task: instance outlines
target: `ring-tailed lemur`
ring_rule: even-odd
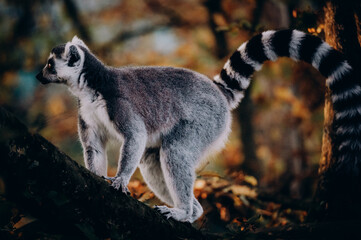
[[[230,112],[242,99],[244,90],[249,86],[251,76],[255,70],[259,70],[266,60],[275,60],[279,57],[285,56],[310,63],[327,78],[326,82],[331,91],[337,126],[336,133],[342,140],[339,145],[340,157],[347,158],[349,154],[360,149],[358,135],[360,131],[360,123],[354,120],[360,118],[361,108],[353,108],[353,104],[361,95],[361,87],[351,79],[352,69],[342,55],[319,38],[296,30],[283,30],[279,31],[267,31],[254,37],[239,47],[226,63],[220,75],[216,76],[213,82],[207,77],[201,74],[187,69],[168,67],[130,67],[114,68],[105,65],[93,55],[83,41],[74,36],[71,42],[53,48],[45,68],[36,76],[41,83],[64,83],[79,100],[79,134],[83,149],[86,167],[97,175],[107,177],[107,159],[105,147],[109,139],[123,141],[117,175],[111,179],[114,187],[125,192],[130,178],[138,165],[148,186],[163,201],[174,208],[158,206],[160,212],[177,220],[193,222],[202,215],[203,209],[193,194],[193,186],[195,178],[195,169],[207,155],[222,148],[230,131],[231,116]]]

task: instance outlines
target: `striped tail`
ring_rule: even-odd
[[[224,66],[220,74],[214,77],[215,82],[225,94],[232,109],[235,108],[244,96],[244,92],[250,84],[250,78],[255,70],[260,70],[263,63],[267,60],[275,61],[279,57],[289,57],[297,61],[301,60],[309,63],[318,70],[322,75],[326,77],[326,84],[331,91],[331,97],[333,105],[335,117],[334,124],[334,135],[337,142],[336,147],[338,157],[341,161],[345,160],[358,158],[361,151],[361,89],[360,85],[353,76],[354,71],[348,63],[342,53],[337,51],[319,38],[315,36],[307,34],[297,30],[288,30],[272,31],[267,31],[255,36],[247,42],[243,43],[233,54]],[[357,160],[352,164],[359,164]]]

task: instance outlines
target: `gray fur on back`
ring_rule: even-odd
[[[223,125],[219,123],[225,122],[225,114],[228,104],[225,97],[216,86],[206,76],[190,70],[181,68],[165,67],[125,67],[121,68],[112,68],[109,70],[113,72],[117,79],[115,89],[119,95],[119,100],[128,102],[134,113],[139,115],[144,122],[149,135],[163,129],[171,129],[179,120],[188,121],[197,121],[202,120],[205,127],[213,127]],[[117,115],[127,115],[126,106],[114,109]],[[209,121],[214,120],[215,122]]]

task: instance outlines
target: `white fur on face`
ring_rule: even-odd
[[[55,58],[54,54],[52,53],[50,53],[46,63],[43,69],[43,73],[47,70],[48,66],[48,62],[51,58]]]
[[[55,57],[53,53],[50,53],[48,59],[48,60],[52,58],[53,57]]]
[[[76,45],[75,45],[70,42],[68,42],[65,47],[65,50],[63,54],[61,59],[58,59],[54,58],[57,74],[58,78],[65,80],[68,85],[72,88],[77,87],[78,84],[77,81],[81,72],[83,68],[84,60],[84,52]],[[80,56],[80,60],[79,60],[72,66],[68,66],[69,56],[69,50],[70,46],[75,46]]]

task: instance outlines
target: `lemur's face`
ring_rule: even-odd
[[[65,44],[59,45],[52,49],[46,64],[44,68],[35,76],[42,84],[55,83],[60,83],[71,84],[77,81],[78,77],[81,73],[83,65],[84,54],[80,46],[87,48],[83,41],[79,39],[75,36],[72,41]]]

